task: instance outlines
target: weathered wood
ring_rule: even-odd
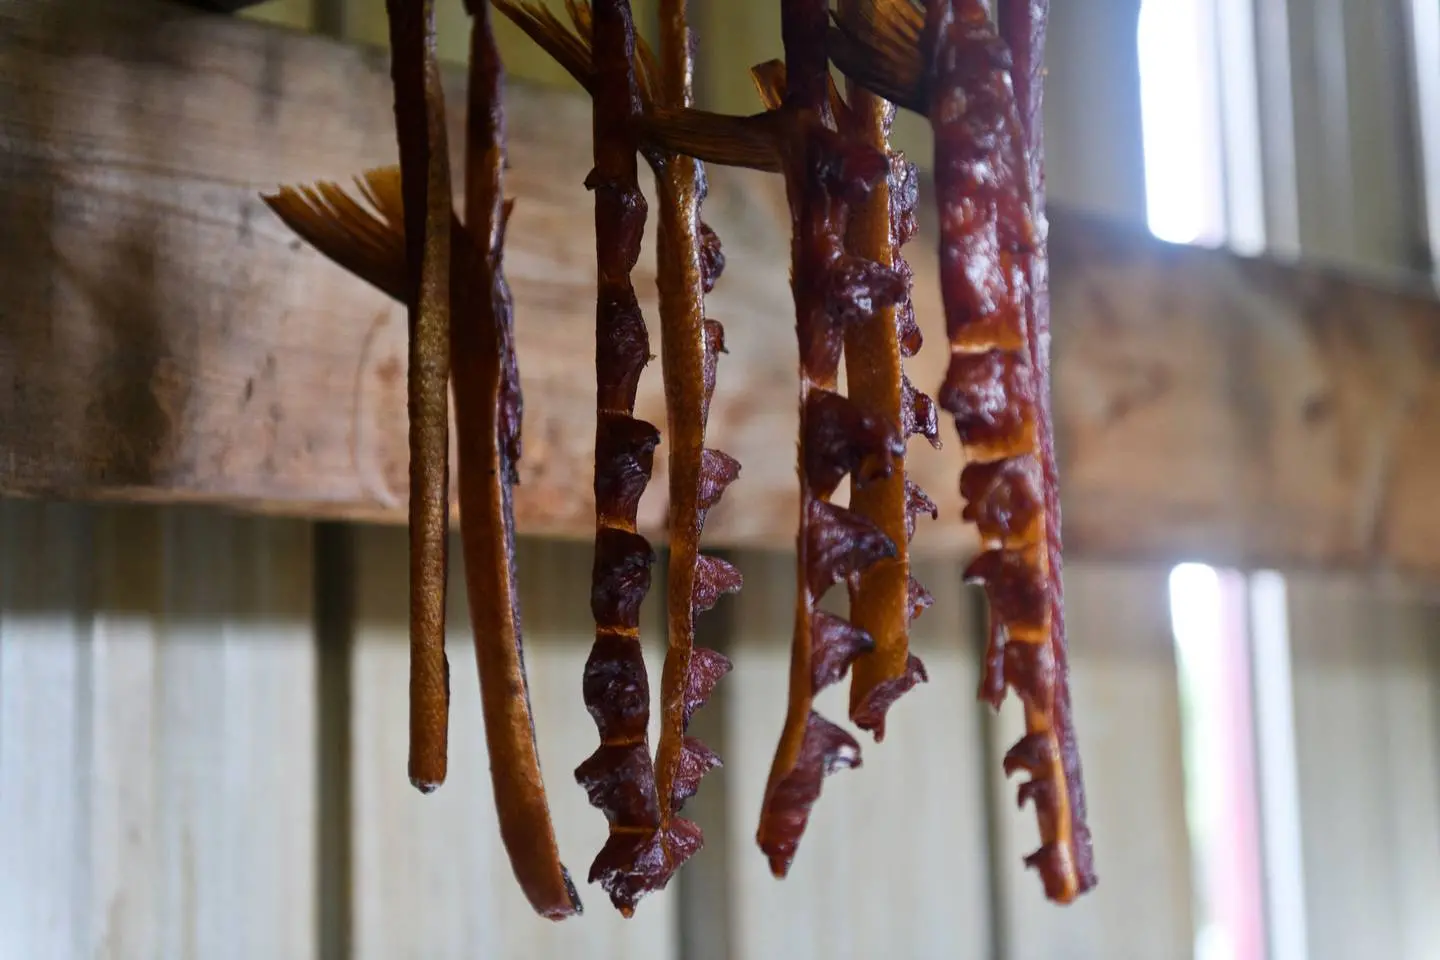
[[[1061,449],[1066,543],[1084,556],[1401,571],[1434,579],[1440,571],[1440,445],[1440,314],[1430,298],[1372,288],[1320,270],[1289,270],[1270,262],[1145,241],[1119,228],[1058,220],[1051,245],[1055,277],[1057,433]]]
[[[0,173],[0,492],[46,496],[213,502],[256,511],[401,520],[405,481],[403,312],[296,241],[258,201],[258,191],[283,183],[344,177],[394,158],[391,99],[383,54],[151,3],[19,0],[0,11],[0,145],[8,159]],[[1440,442],[1440,310],[1434,301],[1217,252],[1161,245],[1140,232],[1057,210],[1053,218],[1057,399],[1067,544],[1073,555],[1375,568],[1440,576]],[[518,198],[508,261],[517,304],[528,420],[517,519],[527,534],[588,537],[591,527],[593,256],[584,189],[588,107],[577,96],[515,84],[509,96],[513,192]],[[708,208],[731,260],[710,307],[730,332],[711,421],[711,443],[740,457],[745,473],[706,527],[711,544],[787,546],[793,537],[794,368],[782,195],[774,179],[716,169]],[[938,454],[915,446],[912,468],[946,518],[916,539],[919,553],[965,555],[974,539],[958,521],[958,444]],[[938,383],[943,361],[933,259],[924,240],[913,245],[919,310],[932,344],[909,366],[919,385]],[[643,381],[638,414],[663,423],[661,383],[653,368]],[[643,531],[659,538],[666,504],[649,496],[640,511]],[[653,307],[653,254],[645,254],[636,284]]]

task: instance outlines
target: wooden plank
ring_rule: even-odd
[[[27,95],[4,100],[26,105],[0,127],[16,158],[1,193],[6,249],[43,245],[44,277],[10,257],[3,268],[8,312],[45,317],[30,326],[71,369],[66,385],[36,377],[38,357],[18,344],[0,350],[0,380],[11,403],[0,440],[6,452],[0,489],[33,493],[217,499],[234,505],[326,515],[399,518],[404,495],[403,311],[299,246],[257,201],[265,185],[346,174],[394,157],[386,63],[373,53],[239,23],[174,13],[157,23],[155,6],[67,2],[53,17],[37,18],[30,3],[0,19],[0,29],[27,41],[6,46],[0,75],[23,79]],[[571,229],[576,211],[587,210],[588,108],[578,99],[517,85],[512,89],[512,186],[520,197],[508,265],[520,307],[527,403],[527,446],[516,516],[528,532],[587,536],[593,522],[588,465],[593,441],[591,370],[593,242],[588,231]],[[773,542],[794,516],[792,457],[774,458],[772,449],[795,429],[788,353],[774,349],[775,306],[789,300],[782,255],[788,243],[776,226],[779,183],[716,174],[713,204],[729,242],[731,281],[712,306],[733,334],[711,422],[711,442],[746,461],[745,479],[709,523],[714,542]],[[663,388],[653,367],[642,386],[639,414],[663,424]],[[28,133],[42,123],[84,133],[65,147],[38,143]],[[935,458],[931,487],[942,499],[953,486],[954,458]],[[40,435],[25,425],[42,405],[66,427]],[[658,532],[666,505],[654,498],[642,507],[645,531]],[[177,234],[172,214],[198,203],[210,210]],[[637,284],[653,305],[653,257],[644,258]],[[249,90],[263,110],[214,109]],[[69,385],[89,380],[104,397],[78,398]],[[969,545],[969,535],[950,524],[951,548]],[[108,91],[134,90],[120,110]],[[199,305],[190,296],[196,285],[208,291]],[[181,143],[165,134],[189,130]]]
[[[315,732],[313,723],[314,657],[309,620],[309,539],[306,525],[185,511],[164,516],[148,510],[22,504],[0,502],[0,847],[6,851],[6,869],[0,872],[0,924],[7,950],[18,956],[296,958],[312,957],[315,943]]]
[[[862,742],[862,767],[827,779],[788,879],[776,882],[754,840],[761,799],[784,713],[794,598],[793,556],[745,553],[738,558],[747,583],[736,601],[732,654],[736,669],[719,687],[726,726],[722,755],[729,816],[724,834],[706,822],[708,848],[724,838],[730,876],[729,956],[739,958],[788,957],[796,960],[882,957],[987,957],[991,950],[986,846],[985,777],[981,755],[980,712],[973,697],[979,680],[970,642],[974,614],[969,594],[957,588],[953,566],[926,566],[916,572],[937,595],[937,604],[915,623],[914,643],[929,672],[930,682],[909,693],[892,710],[884,743]],[[815,705],[828,718],[846,726],[847,682],[823,692]]]
[[[1440,661],[1435,654],[1440,618],[1434,608],[1378,597],[1363,585],[1337,577],[1297,576],[1289,579],[1300,813],[1310,956],[1316,960],[1379,956],[1410,960],[1431,956],[1440,937],[1440,858]]]
[[[1144,241],[1138,234],[1100,224],[1063,231],[1058,219],[1051,246],[1055,273],[1055,405],[1065,501],[1066,543],[1077,555],[1115,559],[1200,560],[1225,564],[1384,570],[1433,579],[1440,573],[1440,508],[1426,492],[1440,475],[1440,452],[1429,439],[1440,420],[1440,326],[1427,299],[1358,288],[1337,274],[1286,272],[1264,261]]]
[[[1019,860],[1037,845],[1033,811],[1014,809],[1014,783],[1001,785],[998,770],[985,773],[1007,810],[999,838],[1004,934],[1010,960],[1039,960],[1062,956],[1070,960],[1143,960],[1194,955],[1196,934],[1192,917],[1192,879],[1182,750],[1181,713],[1164,569],[1130,569],[1075,563],[1065,567],[1073,694],[1099,882],[1093,891],[1063,910],[1045,902],[1038,877]],[[1024,730],[1014,698],[1004,707],[995,737],[1001,756]]]
[[[0,383],[8,414],[0,424],[0,490],[18,494],[221,502],[250,510],[400,520],[404,493],[403,312],[295,242],[258,202],[256,191],[280,183],[343,176],[394,157],[386,62],[373,52],[147,3],[22,0],[0,12],[0,77],[17,95],[0,98],[0,137],[11,160],[0,176],[0,304],[18,333],[0,346]],[[1139,231],[1057,209],[1053,219],[1058,433],[1066,488],[1067,543],[1074,555],[1395,570],[1440,577],[1440,509],[1428,492],[1440,481],[1440,449],[1424,440],[1440,420],[1440,312],[1433,301],[1215,252],[1158,244]],[[585,538],[590,529],[592,257],[585,190],[588,110],[580,99],[517,84],[511,89],[512,187],[519,199],[510,254],[527,399],[527,452],[515,509],[523,532]],[[788,545],[794,517],[792,448],[795,416],[783,204],[775,179],[715,170],[707,212],[726,241],[731,264],[711,303],[731,332],[711,422],[711,442],[744,462],[745,474],[707,526],[713,545]],[[916,541],[918,552],[962,556],[973,550],[973,536],[956,521],[959,454],[953,442],[941,454],[917,449],[912,466],[947,518]],[[913,245],[919,308],[932,345],[910,364],[917,383],[938,383],[943,363],[934,260],[924,239]],[[639,414],[663,423],[663,390],[655,368],[642,381]],[[641,508],[644,531],[660,536],[665,503],[652,497]],[[653,307],[653,257],[645,256],[637,280]]]
[[[475,659],[458,564],[451,588],[449,650],[452,698],[449,780],[434,795],[421,796],[406,778],[407,626],[403,585],[407,579],[404,535],[395,529],[368,527],[357,531],[352,702],[354,953],[357,960],[572,956],[657,960],[674,955],[674,900],[668,892],[645,900],[631,921],[622,920],[598,887],[584,883],[590,862],[606,837],[606,822],[573,779],[572,770],[591,753],[598,739],[581,697],[581,673],[594,633],[588,610],[590,551],[572,544],[522,544],[520,565],[527,662],[542,766],[562,857],[576,881],[586,910],[584,916],[558,924],[535,917],[518,888],[499,838],[483,734]],[[642,620],[652,641],[662,637],[653,604]],[[648,659],[656,676],[661,654],[652,647]]]

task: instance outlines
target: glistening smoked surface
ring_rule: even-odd
[[[259,202],[258,192],[280,184],[342,178],[396,158],[385,55],[157,3],[19,0],[0,11],[0,252],[0,492],[105,499],[211,502],[265,512],[403,521],[406,471],[403,310],[300,245]],[[1440,577],[1440,420],[1440,308],[1433,302],[1283,265],[1157,243],[1141,232],[1056,209],[1051,211],[1057,424],[1067,549],[1074,556],[1228,561],[1340,568],[1382,567]],[[593,237],[587,223],[588,107],[578,96],[513,85],[509,97],[514,214],[507,261],[515,295],[526,404],[526,454],[515,506],[521,533],[583,538],[591,533]],[[707,439],[745,464],[742,477],[706,524],[711,545],[792,546],[794,390],[784,207],[778,185],[760,175],[714,170],[707,214],[725,241],[730,264],[707,309],[726,324],[729,349]],[[957,444],[936,453],[916,447],[910,467],[943,512],[915,538],[917,554],[969,555],[974,539],[958,521]],[[931,343],[941,343],[932,228],[911,243],[918,313]],[[664,456],[638,517],[642,533],[663,539]],[[663,388],[656,369],[642,380],[636,415],[663,423]],[[925,350],[907,365],[918,387],[938,385],[944,351]],[[654,309],[653,252],[643,252],[634,278],[648,316]],[[460,88],[451,74],[452,143],[460,142]]]

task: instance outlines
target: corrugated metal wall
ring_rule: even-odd
[[[996,758],[1014,738],[1018,716],[992,717],[973,701],[980,612],[954,567],[932,565],[922,577],[942,599],[917,625],[916,643],[933,679],[898,708],[885,744],[866,747],[864,767],[831,780],[789,881],[771,880],[751,836],[782,711],[793,582],[787,557],[739,554],[748,587],[705,626],[737,665],[696,725],[727,762],[692,803],[709,843],[673,887],[622,922],[590,887],[585,918],[557,926],[533,919],[515,888],[496,836],[462,589],[454,589],[452,777],[437,795],[421,798],[405,780],[405,543],[402,531],[232,517],[214,511],[0,503],[0,519],[0,960],[58,957],[273,958],[625,957],[630,958],[1175,958],[1193,955],[1197,921],[1182,749],[1182,712],[1163,569],[1069,565],[1074,683],[1102,886],[1066,911],[1047,906],[1019,860],[1035,841],[1032,815],[1016,811]],[[1348,581],[1299,576],[1289,590],[1301,827],[1311,956],[1429,958],[1440,937],[1440,770],[1437,766],[1440,627],[1435,611]],[[1133,64],[1125,46],[1136,0],[1056,5],[1052,182],[1055,196],[1121,216],[1144,216]],[[520,572],[540,743],[563,852],[581,875],[605,828],[568,774],[594,746],[578,683],[593,631],[588,614],[588,545],[523,543]],[[706,29],[733,64],[776,55],[773,2],[709,3]],[[383,0],[283,0],[258,12],[302,28],[320,22],[358,41],[383,40]],[[701,83],[713,106],[749,107],[743,73],[710,69]],[[559,77],[513,36],[512,72],[551,82]],[[663,627],[652,602],[645,630],[658,651]],[[441,4],[445,22],[461,23],[459,2]],[[464,48],[452,27],[447,52]]]

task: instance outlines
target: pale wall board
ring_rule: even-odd
[[[1398,0],[1350,3],[1333,0],[1290,0],[1285,6],[1288,14],[1295,145],[1295,170],[1301,250],[1306,257],[1381,269],[1423,267],[1423,209],[1416,165],[1415,125],[1404,51],[1404,12]]]
[[[1193,956],[1195,936],[1192,908],[1192,870],[1186,813],[1180,699],[1168,607],[1167,570],[1076,564],[1065,566],[1073,708],[1081,752],[1099,883],[1094,890],[1063,910],[1045,902],[1039,877],[1020,861],[1038,845],[1035,817],[1030,808],[1015,809],[1013,783],[1001,787],[999,770],[987,772],[1004,806],[998,856],[1008,960],[1150,960]],[[1004,707],[997,728],[996,752],[1002,756],[1023,730],[1018,702],[1012,697]]]
[[[721,683],[726,729],[723,751],[729,818],[725,838],[730,887],[730,956],[739,960],[858,960],[888,956],[914,958],[987,958],[991,956],[985,799],[973,632],[973,607],[956,565],[926,565],[917,574],[936,595],[938,603],[914,624],[914,646],[929,670],[930,682],[915,689],[893,706],[884,743],[861,738],[863,767],[827,778],[788,879],[776,882],[754,840],[762,796],[785,711],[795,580],[793,556],[741,553],[737,559],[747,583],[734,604],[733,674]],[[848,681],[822,693],[816,707],[824,716],[848,728]],[[827,597],[827,608],[844,612],[843,588]],[[720,833],[707,824],[709,842],[720,842]]]
[[[1143,222],[1146,212],[1138,49],[1135,42],[1141,0],[1090,0],[1086,3],[1054,3],[1047,42],[1046,127],[1046,159],[1047,187],[1049,200],[1128,222]]]
[[[406,537],[401,529],[367,527],[356,530],[352,714],[354,782],[352,824],[354,955],[358,960],[452,960],[559,957],[644,959],[672,957],[675,943],[673,890],[645,899],[630,922],[619,917],[600,888],[585,883],[590,862],[608,832],[604,816],[590,805],[571,773],[598,745],[597,733],[580,696],[582,670],[594,637],[589,605],[591,549],[586,545],[521,542],[519,573],[527,666],[542,768],[562,858],[575,880],[584,904],[584,915],[558,924],[535,917],[517,886],[499,839],[482,726],[477,673],[463,588],[458,539],[453,543],[448,645],[452,696],[449,779],[437,792],[425,797],[410,786],[406,775],[408,662]],[[654,590],[642,624],[652,643],[646,654],[653,682],[659,675],[661,637]]]
[[[1373,586],[1340,577],[1295,574],[1288,579],[1297,764],[1308,945],[1313,960],[1359,957],[1431,958],[1440,937],[1440,742],[1440,611],[1403,595],[1383,595]],[[1422,183],[1416,162],[1414,102],[1409,98],[1402,3],[1357,4],[1294,0],[1289,5],[1297,156],[1296,179],[1302,252],[1307,256],[1384,268],[1423,266],[1422,197],[1436,186]],[[1373,483],[1382,492],[1387,478],[1379,473]]]
[[[1289,578],[1296,741],[1309,946],[1313,960],[1385,957],[1394,960],[1430,960],[1440,940],[1440,717],[1440,683],[1435,652],[1440,643],[1440,612],[1410,602],[1380,598],[1363,586],[1340,578],[1296,576]]]
[[[0,502],[0,851],[0,958],[306,958],[315,952],[315,661],[310,627],[311,579],[309,527],[302,523],[237,518],[190,510],[117,509]]]

